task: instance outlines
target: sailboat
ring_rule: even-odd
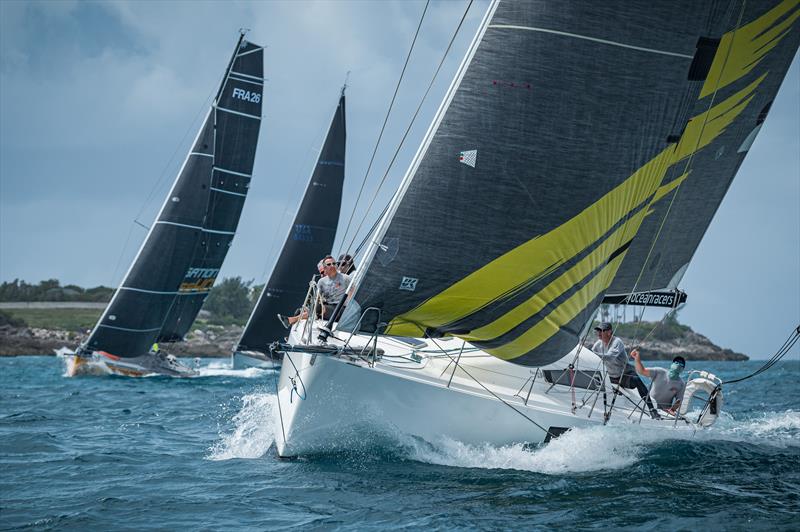
[[[234,237],[251,179],[261,120],[263,85],[263,48],[246,40],[241,33],[213,102],[156,219],[125,276],[91,333],[68,363],[68,375],[94,373],[98,364],[111,373],[129,376],[160,374],[175,376],[191,376],[196,372],[160,349],[158,344],[180,341],[189,330],[211,289]]]
[[[636,423],[655,429],[698,430],[713,423],[722,408],[721,381],[707,371],[690,374],[690,389],[710,393],[704,402],[685,395],[679,413],[650,419],[638,396],[611,383],[599,358],[580,343],[591,331],[594,315],[607,296],[640,303],[682,300],[677,288],[702,237],[764,121],[800,42],[800,4],[797,0],[700,2],[636,5],[626,2],[492,2],[399,188],[372,236],[339,323],[297,322],[286,343],[272,347],[286,354],[278,383],[277,452],[283,457],[335,450],[380,433],[403,433],[435,443],[445,437],[470,444],[541,443],[575,427]]]
[[[294,315],[295,311],[305,300],[309,287],[309,280],[314,273],[313,265],[332,250],[340,213],[345,164],[346,138],[345,85],[342,89],[334,115],[296,215],[268,281],[262,291],[231,356],[232,368],[255,367],[271,367],[281,362],[269,357],[269,345],[276,341],[286,339],[288,332],[277,318],[277,314]]]

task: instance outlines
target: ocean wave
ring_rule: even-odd
[[[221,365],[210,365],[197,368],[198,374],[193,378],[212,377],[217,377],[222,376],[231,377],[246,378],[250,379],[260,377],[274,372],[274,370],[261,368],[252,367],[243,369],[232,369],[229,364],[227,366]]]
[[[263,457],[275,440],[275,423],[278,415],[277,408],[277,399],[274,394],[262,393],[254,393],[241,397],[242,407],[232,419],[233,429],[230,433],[222,434],[220,439],[211,448],[207,458],[211,460],[225,460],[237,458],[251,459]],[[258,368],[250,368],[244,371]]]
[[[574,428],[545,445],[537,446],[519,444],[506,446],[472,445],[445,438],[433,443],[420,441],[413,438],[404,438],[401,443],[408,451],[407,458],[422,462],[457,467],[494,469],[514,469],[553,475],[622,469],[632,466],[654,448],[673,441],[696,442],[703,446],[718,441],[782,448],[800,446],[800,412],[790,410],[782,412],[768,412],[757,417],[739,421],[725,414],[715,427],[697,431],[664,429],[633,425],[617,425],[586,428]]]

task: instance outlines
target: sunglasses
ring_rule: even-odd
[[[325,268],[326,267],[335,266],[339,263],[333,262],[335,263],[324,263]]]

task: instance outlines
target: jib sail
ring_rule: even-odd
[[[251,178],[261,119],[263,84],[263,48],[240,37],[216,97],[173,185],[133,264],[82,349],[86,351],[103,351],[122,357],[134,357],[147,353],[154,342],[180,340],[189,329],[213,285],[234,236]]]

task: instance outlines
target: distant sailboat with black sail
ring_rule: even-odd
[[[261,122],[263,86],[263,48],[246,40],[241,34],[213,102],[174,183],[131,266],[87,340],[81,345],[68,364],[68,374],[75,375],[93,371],[93,365],[98,364],[116,374],[138,376],[155,373],[176,376],[191,376],[196,372],[160,349],[158,345],[182,340],[191,327],[214,283],[233,239],[250,183]]]
[[[353,294],[338,325],[311,319],[295,325],[287,343],[274,347],[292,361],[283,365],[278,388],[278,453],[287,456],[324,451],[380,428],[435,441],[443,437],[476,445],[544,442],[573,427],[629,423],[691,431],[715,422],[722,405],[722,389],[716,376],[701,371],[691,376],[689,389],[711,392],[698,415],[688,416],[689,395],[677,415],[649,416],[638,395],[611,382],[598,356],[581,346],[605,297],[675,305],[684,296],[674,291],[732,180],[759,131],[800,43],[800,1],[726,1],[710,3],[685,1],[659,4],[493,1],[403,181],[373,235],[352,286]]]
[[[285,340],[289,333],[277,318],[277,314],[292,316],[305,299],[309,289],[309,280],[314,274],[314,264],[332,251],[340,214],[345,167],[346,137],[345,85],[342,89],[333,118],[298,210],[268,281],[262,291],[232,355],[232,363],[235,368],[253,366],[270,367],[279,361],[269,355],[269,347],[273,342]]]

